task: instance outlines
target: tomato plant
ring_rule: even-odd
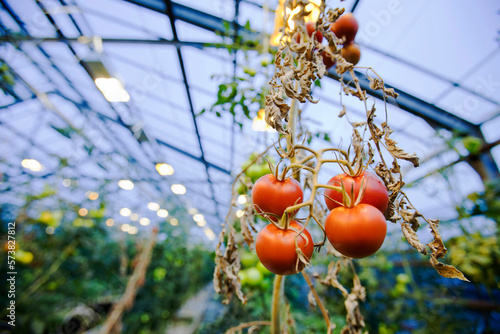
[[[359,61],[361,56],[361,52],[359,47],[357,44],[353,43],[349,43],[342,48],[342,55],[346,60],[354,65],[356,65]]]
[[[342,182],[349,196],[354,195],[350,202],[356,201],[360,191],[363,178],[366,187],[364,195],[360,203],[370,204],[378,209],[383,213],[386,211],[389,201],[388,192],[383,182],[376,174],[366,171],[365,171],[358,176],[350,176],[346,174],[340,174],[330,179],[327,184],[330,185],[341,187]],[[343,202],[343,198],[342,193],[333,189],[326,189],[324,193],[325,197],[325,203],[330,210],[340,206]]]
[[[341,16],[338,20],[331,24],[331,31],[339,38],[344,40],[344,44],[348,44],[354,41],[356,35],[358,30],[358,23],[356,19],[352,13],[348,13]]]
[[[283,214],[287,208],[296,204],[299,204],[303,202],[303,192],[299,182],[292,178],[287,178],[282,181],[277,179],[273,174],[267,174],[258,179],[255,183],[252,189],[252,197],[255,210],[264,217],[273,221],[277,221]],[[296,210],[293,214],[297,212]]]
[[[255,242],[255,249],[260,261],[268,270],[277,275],[289,275],[297,273],[304,269],[305,265],[302,261],[300,261],[297,254],[295,241],[297,241],[297,246],[308,260],[311,258],[314,248],[313,240],[309,232],[305,228],[299,236],[296,230],[300,231],[303,227],[301,224],[295,221],[290,221],[288,229],[282,229],[274,225],[273,223],[269,224],[260,231]]]
[[[367,204],[360,204],[351,208],[345,207],[338,207],[332,210],[328,216],[325,223],[325,231],[328,239],[334,248],[343,255],[353,258],[362,258],[374,254],[383,244],[386,234],[387,229],[385,217],[378,209],[371,205]]]

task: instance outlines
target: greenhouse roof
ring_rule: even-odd
[[[179,206],[185,208],[185,215],[203,214],[204,220],[180,223],[190,224],[192,234],[214,238],[230,207],[232,182],[251,153],[263,150],[277,140],[278,134],[252,131],[252,120],[238,116],[242,129],[234,124],[230,114],[199,113],[213,105],[223,76],[241,75],[246,67],[256,66],[261,60],[256,51],[234,53],[215,45],[229,41],[221,34],[226,30],[247,40],[268,38],[274,30],[274,13],[278,0],[209,0],[205,1],[167,0],[0,0],[0,60],[13,70],[14,85],[6,85],[3,80],[0,96],[0,188],[11,187],[22,193],[39,192],[43,179],[57,183],[63,194],[90,202],[89,193],[96,192],[109,199],[108,215],[121,223],[147,218],[154,222],[170,221],[175,215],[157,211],[154,203],[169,211]],[[394,137],[406,151],[418,153],[422,167],[415,169],[405,165],[406,183],[412,185],[407,191],[414,199],[414,205],[425,214],[445,220],[457,217],[455,208],[469,193],[484,189],[481,178],[467,161],[467,151],[460,140],[452,142],[452,130],[485,140],[480,158],[484,167],[483,177],[497,177],[500,160],[500,108],[499,4],[492,1],[471,4],[464,1],[357,1],[326,1],[330,7],[342,6],[355,14],[360,26],[356,41],[363,51],[359,67],[372,67],[401,97],[387,105],[388,119],[395,131]],[[334,144],[349,142],[351,131],[345,120],[338,118],[340,85],[333,69],[313,92],[319,103],[301,105],[301,116],[312,132],[327,133]],[[97,87],[94,76],[103,69],[123,84],[122,102],[109,102]],[[351,113],[351,121],[362,121],[365,109],[357,101],[343,98]],[[337,169],[330,166],[320,175],[325,183]],[[362,82],[368,72],[361,68],[356,71]],[[11,197],[0,200],[21,205],[20,200]],[[316,139],[313,143],[319,147],[330,144]],[[260,86],[264,87],[267,79],[262,75]],[[383,110],[383,101],[377,100],[378,109]],[[434,172],[446,171],[446,178]],[[77,181],[78,189],[69,191]]]

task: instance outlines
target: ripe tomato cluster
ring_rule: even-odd
[[[347,257],[356,258],[361,258],[374,254],[383,244],[387,229],[384,213],[387,208],[389,200],[388,192],[382,180],[375,174],[365,171],[356,176],[340,174],[330,179],[328,185],[333,186],[325,191],[325,203],[331,211],[326,219],[324,228],[327,238],[336,250]],[[314,243],[310,233],[303,225],[293,219],[298,210],[285,214],[287,208],[303,203],[303,191],[299,182],[292,178],[278,179],[272,174],[267,174],[257,180],[252,189],[252,198],[254,207],[257,213],[271,222],[258,233],[255,244],[256,253],[262,264],[271,272],[278,275],[288,275],[297,273],[304,269],[305,263],[298,258],[302,255],[309,262],[314,250]],[[279,227],[282,222],[286,222],[285,227]]]
[[[255,183],[252,189],[252,198],[254,207],[257,213],[263,217],[273,222],[279,221],[282,217],[288,222],[287,226],[283,228],[278,227],[276,223],[271,223],[261,230],[258,235],[255,243],[255,247],[257,255],[262,264],[270,271],[278,275],[287,275],[294,274],[304,269],[304,263],[300,261],[297,252],[298,247],[307,260],[311,258],[314,248],[314,242],[309,232],[299,223],[292,219],[296,212],[291,213],[289,217],[283,217],[285,210],[289,207],[303,202],[303,192],[300,183],[292,178],[287,178],[283,180],[279,180],[272,174],[267,174],[258,179]]]
[[[384,213],[387,208],[389,200],[388,191],[380,178],[372,173],[365,171],[357,176],[350,176],[346,174],[337,175],[329,180],[328,184],[339,187],[344,188],[349,201],[349,205],[345,205],[342,193],[329,188],[325,192],[325,203],[331,211],[325,222],[325,230],[327,237],[334,248],[343,255],[353,258],[362,258],[374,254],[382,245],[386,236],[387,228]]]
[[[358,45],[354,43],[354,40],[358,30],[358,23],[356,19],[351,12],[346,14],[342,15],[338,20],[331,24],[331,31],[339,38],[343,40],[342,56],[349,62],[355,65],[359,62],[361,55],[360,49]]]
[[[361,55],[360,49],[358,45],[354,43],[354,40],[358,30],[359,25],[352,13],[347,13],[343,15],[335,22],[330,25],[330,29],[337,37],[343,41],[342,56],[349,62],[355,65],[359,62]],[[320,44],[323,40],[323,36],[321,32],[316,30],[314,22],[306,22],[306,29],[309,37],[311,38],[314,33],[314,37]],[[335,65],[335,61],[331,53],[323,50],[322,55],[325,66],[328,69]],[[295,38],[296,42],[300,43],[302,34],[298,33]]]

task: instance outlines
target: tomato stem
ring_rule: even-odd
[[[273,288],[272,310],[271,319],[271,334],[280,334],[280,310],[281,306],[284,287],[284,283],[285,277],[281,275],[276,275],[275,278]]]

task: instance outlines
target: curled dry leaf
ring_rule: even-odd
[[[244,210],[243,215],[240,219],[240,221],[241,233],[247,245],[251,248],[252,248],[254,241],[254,237],[252,233],[252,231],[257,234],[257,230],[255,227],[254,223],[255,217],[253,205],[248,205]]]
[[[368,76],[369,82],[369,87],[373,90],[382,90],[386,96],[390,96],[396,99],[399,94],[395,92],[393,88],[386,88],[382,80],[378,78],[375,78]]]
[[[324,285],[331,285],[331,286],[336,288],[341,292],[345,299],[348,295],[349,294],[347,290],[338,280],[338,272],[340,271],[341,267],[341,260],[336,260],[338,261],[333,261],[329,263],[327,274],[324,279],[319,282],[323,284]]]
[[[344,105],[343,104],[341,111],[340,111],[338,116],[339,118],[343,117],[346,113],[346,109]]]
[[[216,251],[214,277],[213,279],[215,291],[220,294],[224,294],[226,298],[222,302],[227,305],[235,292],[242,304],[246,304],[247,300],[241,289],[241,282],[238,275],[240,268],[240,262],[237,245],[235,241],[235,229],[228,223],[229,232],[228,234],[225,226],[219,235],[219,242]],[[227,235],[227,243],[224,243],[224,240]],[[225,244],[225,249],[222,248]]]
[[[463,281],[469,282],[469,280],[464,276],[462,272],[461,272],[453,266],[444,264],[438,261],[435,257],[431,255],[430,260],[431,265],[436,269],[441,276],[449,278],[457,278]]]
[[[413,167],[418,167],[419,165],[419,160],[418,156],[414,153],[410,154],[406,152],[402,149],[397,146],[397,142],[389,137],[393,130],[386,126],[385,129],[385,133],[384,138],[386,146],[388,150],[395,158],[409,161],[415,166]]]
[[[445,246],[439,231],[438,232],[438,228],[439,220],[435,220],[429,219],[428,222],[431,229],[431,233],[432,233],[434,237],[433,241],[427,244],[427,245],[430,249],[433,257],[437,259],[439,259],[445,256],[447,252],[447,250]]]
[[[415,231],[412,229],[410,224],[406,222],[402,222],[401,225],[403,234],[410,245],[418,251],[423,254],[426,255],[428,254],[426,247],[423,243],[421,243]]]
[[[268,124],[280,133],[286,135],[289,131],[283,127],[283,121],[288,123],[288,115],[290,108],[283,98],[280,93],[281,91],[279,88],[277,92],[273,92],[267,95],[265,101],[265,115],[266,123]]]

